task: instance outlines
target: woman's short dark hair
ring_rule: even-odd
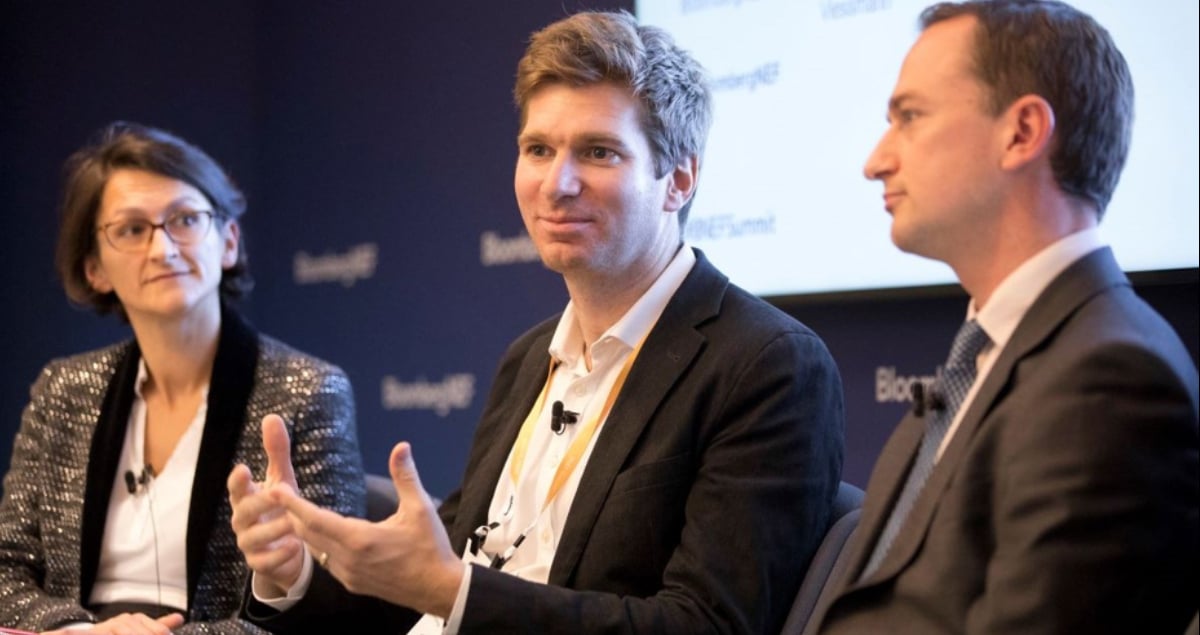
[[[212,205],[219,227],[242,216],[246,207],[245,197],[224,170],[201,149],[164,130],[128,122],[115,122],[100,130],[91,143],[73,154],[64,165],[65,179],[56,254],[56,265],[67,295],[74,303],[91,308],[102,315],[113,311],[125,319],[125,312],[114,292],[100,293],[91,286],[86,275],[87,260],[98,253],[96,220],[105,187],[114,171],[122,169],[141,170],[184,182],[200,191]],[[244,296],[252,286],[244,240],[239,236],[238,255],[236,264],[223,272],[220,285],[222,303]]]

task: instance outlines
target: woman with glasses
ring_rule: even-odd
[[[341,370],[256,332],[231,306],[250,286],[240,222],[246,201],[222,169],[200,149],[165,131],[117,122],[68,160],[56,263],[69,298],[100,313],[115,313],[132,327],[132,340],[52,362],[37,377],[16,438],[0,505],[0,625],[41,632],[87,625],[98,633],[240,633],[261,631],[236,619],[247,572],[232,531],[224,481],[236,463],[250,466],[257,480],[268,479],[261,431],[265,414],[279,413],[288,427],[296,476],[304,496],[345,514],[362,515],[365,496],[350,383]]]

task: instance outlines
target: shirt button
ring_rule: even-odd
[[[553,537],[550,528],[543,528],[540,534],[540,539],[543,545],[551,545]]]

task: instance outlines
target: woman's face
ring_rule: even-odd
[[[118,169],[111,174],[103,191],[96,219],[97,251],[85,264],[88,281],[98,293],[115,292],[130,320],[182,318],[197,310],[219,310],[219,286],[223,271],[237,262],[239,229],[235,221],[224,223],[218,218],[205,216],[214,211],[212,204],[199,190],[182,181],[138,169]],[[197,223],[210,225],[202,235],[192,229]],[[174,239],[160,225],[165,223],[178,240]]]

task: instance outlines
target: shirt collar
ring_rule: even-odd
[[[142,392],[144,384],[148,379],[148,373],[143,356],[139,357],[134,387],[134,391],[137,399],[144,400],[144,396]]]
[[[994,347],[998,350],[1004,346],[1032,304],[1051,282],[1069,266],[1086,255],[1105,245],[1095,227],[1066,236],[1050,245],[1020,265],[999,284],[983,309],[977,311],[973,301],[969,303],[967,319],[976,319],[991,339]]]
[[[629,350],[636,346],[649,332],[696,262],[695,254],[689,245],[684,244],[656,280],[622,317],[591,344],[593,356],[605,356],[611,350]],[[554,359],[571,367],[578,363],[583,355],[584,343],[574,303],[568,302],[550,343],[549,352]]]

